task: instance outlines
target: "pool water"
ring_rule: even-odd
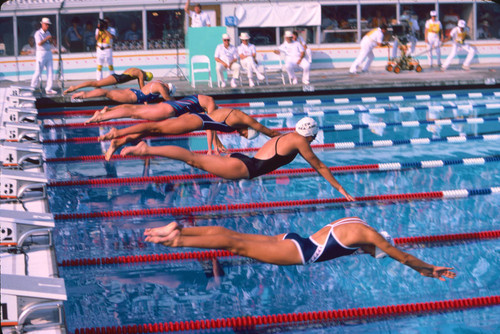
[[[499,275],[500,241],[490,240],[419,245],[408,248],[408,252],[430,263],[455,267],[457,279],[445,282],[421,277],[418,273],[390,259],[375,260],[366,255],[355,255],[309,266],[280,267],[238,257],[139,264],[67,267],[59,268],[67,287],[66,317],[69,329],[206,319],[378,306],[498,295],[500,291]],[[57,220],[55,233],[58,261],[77,259],[192,251],[196,249],[172,249],[142,242],[144,228],[159,226],[176,219],[187,226],[221,225],[241,232],[271,235],[292,231],[308,235],[334,220],[347,216],[360,216],[376,229],[388,231],[394,237],[446,234],[498,230],[500,196],[493,194],[462,198],[404,201],[376,201],[237,211],[210,211],[178,215]],[[424,101],[415,98],[419,93],[405,93],[402,101],[389,101],[390,94],[376,94],[378,103],[361,95],[350,95],[348,103],[307,104],[299,98],[292,99],[293,105],[270,99],[262,100],[267,107],[246,107],[241,109],[250,114],[278,113],[277,117],[256,118],[266,126],[275,128],[292,127],[305,113],[314,114],[322,130],[313,144],[350,142],[369,143],[373,141],[427,138],[435,140],[425,145],[398,145],[386,147],[361,146],[351,149],[316,149],[315,153],[327,166],[493,157],[500,156],[499,139],[458,142],[436,141],[441,137],[493,135],[500,133],[499,122],[492,120],[479,124],[456,123],[449,125],[392,126],[332,132],[332,124],[396,123],[450,118],[455,121],[474,117],[493,118],[500,116],[500,93],[493,91],[482,91],[482,96],[454,91],[455,99],[436,94]],[[100,186],[53,186],[49,191],[52,213],[84,213],[227,204],[342,197],[317,174],[304,173],[283,176],[270,175],[248,181],[229,181],[216,178],[198,181],[183,180],[166,183],[150,182]],[[348,192],[355,197],[464,189],[481,189],[500,186],[499,161],[491,161],[484,164],[471,166],[460,164],[441,167],[405,169],[396,171],[347,172],[334,175]],[[318,324],[312,327],[283,326],[269,331],[325,333],[338,332],[448,333],[499,332],[498,307],[487,307],[446,313],[343,323]],[[53,162],[47,163],[48,179],[61,181],[167,175],[205,174],[181,162],[156,158],[148,160],[113,160],[107,164],[100,160]],[[46,159],[102,155],[107,143],[71,143],[44,144]],[[97,136],[110,130],[103,123],[102,127],[80,128],[51,128],[44,131],[44,139],[64,139]],[[180,139],[154,139],[152,145],[178,145],[194,150],[206,150],[206,139],[202,137],[188,137]],[[220,138],[228,148],[260,147],[267,139],[262,135],[251,142],[230,133]],[[286,169],[310,167],[299,155]],[[66,118],[67,123],[81,123],[86,117]],[[319,97],[318,99],[333,101],[333,97]],[[370,108],[385,112],[369,113]]]

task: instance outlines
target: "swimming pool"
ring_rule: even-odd
[[[248,103],[241,108],[270,128],[291,128],[306,113],[316,118],[323,129],[314,143],[316,155],[328,166],[352,166],[334,175],[348,192],[363,200],[350,204],[338,202],[297,205],[292,201],[342,197],[315,173],[293,170],[248,181],[223,181],[179,162],[163,159],[115,159],[106,164],[100,157],[107,146],[92,138],[110,129],[104,126],[86,127],[77,125],[86,118],[78,115],[67,118],[64,125],[53,113],[62,110],[40,110],[40,118],[46,118],[44,136],[51,209],[56,216],[56,249],[61,267],[61,276],[65,278],[68,297],[65,307],[69,330],[251,316],[358,308],[493,296],[500,293],[498,279],[500,242],[496,239],[422,244],[406,246],[411,253],[431,263],[454,266],[458,274],[456,280],[444,282],[423,278],[410,269],[389,259],[376,261],[366,255],[355,255],[309,266],[277,267],[238,257],[207,258],[178,261],[145,261],[136,263],[93,265],[91,259],[199,251],[194,249],[172,249],[144,243],[141,236],[144,228],[162,225],[176,219],[187,225],[219,225],[248,233],[277,234],[289,231],[310,234],[331,221],[346,216],[360,216],[378,230],[387,230],[395,237],[438,235],[498,230],[499,191],[482,191],[500,185],[499,166],[500,92],[492,90],[394,94],[356,95],[328,97],[264,99],[257,101],[221,101],[226,104]],[[249,331],[325,332],[487,332],[499,330],[498,305],[444,313],[330,322],[301,325],[260,326]],[[198,136],[152,139],[153,146],[171,143],[194,150],[206,149],[206,138]],[[252,150],[267,141],[263,134],[251,142],[231,134],[220,136],[227,147]],[[457,190],[469,189],[451,198],[383,196]],[[282,169],[309,168],[301,157]],[[221,204],[249,204],[258,204],[220,208]],[[369,164],[382,164],[377,168],[360,168]],[[263,205],[278,201],[288,201],[282,205]],[[86,265],[70,262],[85,259]]]

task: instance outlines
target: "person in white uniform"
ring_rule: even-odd
[[[96,80],[100,80],[103,78],[102,69],[105,63],[108,65],[109,75],[114,74],[113,60],[112,56],[113,40],[114,35],[116,35],[116,31],[114,28],[110,28],[108,21],[104,20],[99,20],[98,25],[95,32],[96,46],[96,64],[97,62]]]
[[[455,56],[456,56],[458,50],[461,49],[465,50],[468,54],[462,66],[463,70],[469,70],[470,68],[469,66],[475,54],[475,49],[472,45],[467,44],[465,40],[467,36],[466,27],[466,22],[463,20],[459,20],[458,25],[451,30],[449,38],[448,37],[446,41],[451,39],[453,43],[451,51],[449,55],[441,68],[443,71],[447,69]]]
[[[437,18],[437,12],[434,10],[430,12],[431,19],[427,20],[425,26],[425,42],[427,45],[428,56],[429,66],[433,68],[433,50],[436,50],[437,64],[439,68],[441,65],[441,54],[440,45],[442,44],[444,36],[443,31],[443,27],[441,23]]]
[[[35,38],[36,52],[35,71],[32,78],[31,87],[36,88],[39,86],[41,74],[44,68],[46,68],[47,74],[47,83],[45,89],[47,94],[56,94],[56,91],[52,90],[53,80],[53,73],[52,44],[51,45],[52,35],[48,30],[51,24],[50,18],[43,17],[41,21],[41,28],[35,32],[34,37]]]
[[[255,86],[254,82],[252,78],[254,71],[259,81],[260,80],[264,80],[265,76],[258,70],[256,56],[256,50],[255,45],[249,43],[250,35],[244,31],[240,35],[241,44],[238,48],[238,52],[240,59],[241,65],[247,72],[249,82],[249,86],[251,87]]]
[[[224,88],[226,85],[224,77],[224,71],[231,70],[232,74],[231,87],[236,88],[237,86],[236,80],[240,79],[239,78],[240,70],[241,65],[237,62],[238,60],[238,54],[235,46],[230,44],[230,38],[228,34],[223,34],[222,37],[223,43],[218,45],[216,49],[214,57],[215,57],[218,82],[220,83],[220,87]]]
[[[302,68],[303,72],[302,81],[303,84],[307,85],[309,84],[310,70],[310,63],[305,58],[305,50],[301,43],[293,40],[293,33],[290,31],[285,31],[285,42],[281,44],[278,50],[273,51],[277,54],[284,53],[285,57],[285,65],[288,75],[290,79],[294,85],[298,83],[298,81],[294,71],[298,67]]]
[[[187,15],[191,18],[191,27],[195,28],[200,27],[210,27],[211,25],[210,18],[208,14],[204,12],[202,12],[201,6],[200,4],[196,4],[194,8],[194,11],[189,10],[190,2],[190,0],[188,0],[186,3],[185,7],[185,11]]]
[[[360,45],[361,48],[360,53],[351,66],[349,72],[352,74],[356,74],[359,66],[363,65],[362,71],[367,72],[374,58],[373,49],[378,46],[387,46],[387,42],[383,42],[384,36],[387,32],[387,25],[383,24],[378,28],[373,29],[366,34],[362,39]]]

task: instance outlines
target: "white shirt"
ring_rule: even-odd
[[[238,59],[238,56],[236,48],[232,44],[231,46],[230,44],[228,48],[225,48],[223,43],[217,46],[214,57],[218,58],[228,64],[234,59]]]
[[[39,52],[51,52],[51,44],[49,40],[47,40],[44,44],[40,46],[39,43],[44,39],[51,35],[51,34],[48,30],[44,32],[43,29],[40,29],[36,31],[34,35],[36,47],[36,51]]]
[[[35,49],[36,51],[35,47],[33,47],[29,44],[27,44],[23,46],[21,52],[26,52],[27,54],[25,55],[35,55]]]
[[[279,52],[284,52],[286,56],[286,60],[296,60],[300,59],[301,55],[305,50],[301,44],[297,41],[293,41],[289,43],[286,40],[279,48]]]
[[[191,27],[203,27],[210,26],[211,24],[210,19],[208,14],[204,12],[203,11],[198,14],[197,13],[193,11],[189,11],[189,16],[191,19]]]
[[[375,28],[368,32],[362,39],[361,44],[373,48],[383,41],[384,34],[380,28]]]
[[[253,57],[254,54],[256,54],[256,49],[254,45],[250,43],[247,44],[249,45],[241,44],[238,47],[238,53],[239,55],[243,55],[247,57]]]

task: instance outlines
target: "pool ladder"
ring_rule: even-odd
[[[64,280],[59,275],[52,233],[54,222],[53,216],[48,212],[47,189],[43,151],[40,141],[40,128],[35,107],[36,100],[30,87],[14,86],[9,89],[11,93],[3,101],[0,118],[0,221],[1,227],[0,254],[2,263],[1,270],[1,328],[3,333],[66,333],[65,317],[63,303],[67,298]]]

